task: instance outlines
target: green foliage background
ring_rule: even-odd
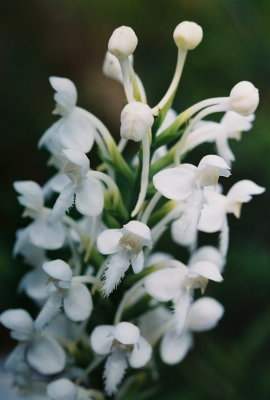
[[[121,25],[131,25],[140,39],[135,58],[135,67],[145,84],[150,103],[154,105],[165,92],[174,69],[176,52],[172,37],[173,28],[183,20],[194,20],[204,28],[204,40],[197,49],[189,54],[174,108],[180,110],[204,98],[227,95],[234,84],[242,80],[250,80],[260,89],[261,101],[253,131],[244,134],[241,142],[232,143],[236,158],[229,184],[243,178],[252,179],[269,189],[270,173],[270,154],[269,113],[270,93],[269,72],[270,4],[267,0],[25,0],[9,0],[0,4],[1,154],[1,220],[0,243],[0,284],[1,308],[24,306],[31,307],[31,303],[16,291],[17,281],[27,268],[11,257],[15,230],[22,225],[21,214],[12,185],[13,180],[32,179],[44,184],[50,173],[45,166],[47,155],[36,148],[38,138],[53,121],[51,111],[53,107],[52,92],[47,79],[49,75],[66,76],[76,83],[79,93],[79,103],[103,119],[117,137],[119,126],[119,115],[124,99],[121,87],[102,75],[101,68],[108,39],[113,29]],[[140,396],[129,394],[126,400],[154,399],[179,400],[265,400],[270,398],[270,364],[269,360],[270,312],[269,290],[270,286],[269,255],[269,194],[268,192],[244,206],[241,221],[231,219],[231,244],[224,284],[209,286],[206,295],[213,295],[225,305],[226,314],[216,330],[196,336],[195,348],[181,365],[173,367],[161,367],[161,373],[153,393],[145,391]],[[6,332],[0,345],[9,347]],[[212,147],[203,147],[201,156]]]

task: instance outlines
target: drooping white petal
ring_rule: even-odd
[[[219,271],[222,272],[224,267],[225,261],[220,252],[216,247],[210,246],[203,246],[196,250],[191,256],[189,260],[189,265],[191,265],[197,262],[204,261],[210,262],[214,264],[218,267]]]
[[[96,179],[90,176],[88,176],[81,184],[77,186],[76,191],[76,197],[75,201],[76,207],[81,214],[89,216],[95,216],[100,215],[102,211],[104,206],[104,198],[103,189],[101,183]]]
[[[138,328],[134,324],[127,322],[121,322],[116,325],[114,333],[115,339],[124,344],[134,344],[138,343],[140,336],[140,332]]]
[[[75,107],[77,100],[77,91],[75,86],[73,82],[70,80],[66,78],[52,76],[49,79],[51,85],[56,92],[54,95],[54,98],[57,104],[61,106],[61,109],[66,110],[64,111],[69,112]]]
[[[167,301],[171,300],[175,298],[179,295],[179,292],[184,281],[185,276],[186,272],[181,270],[177,268],[165,268],[155,272],[147,276],[144,282],[146,292],[154,298],[159,301]]]
[[[232,138],[236,138],[237,133],[250,130],[252,126],[252,122],[256,116],[253,114],[247,116],[243,116],[233,111],[229,111],[224,114],[224,115],[221,120],[221,124],[225,127],[228,137]]]
[[[172,200],[182,200],[188,197],[192,192],[193,187],[195,179],[195,172],[193,168],[186,168],[187,164],[184,164],[179,167],[166,169],[155,174],[153,178],[153,182],[156,189],[165,197]]]
[[[134,368],[140,368],[147,364],[151,357],[152,353],[152,348],[150,344],[141,336],[140,335],[139,341],[134,347],[134,348],[128,358],[129,360],[129,364]]]
[[[66,234],[63,224],[59,221],[54,224],[52,224],[49,222],[47,217],[41,217],[36,220],[30,224],[28,228],[29,236],[30,240],[35,246],[50,250],[58,249],[64,245]]]
[[[44,271],[40,268],[37,269],[29,272],[28,272],[24,275],[21,281],[20,280],[19,289],[20,291],[24,291],[30,298],[36,301],[41,302],[47,298],[48,294],[46,286],[46,284],[48,280],[48,275],[46,275]]]
[[[105,392],[110,396],[118,391],[118,386],[122,380],[126,370],[127,366],[126,352],[122,351],[119,349],[115,349],[112,353],[107,359],[103,375],[105,384]]]
[[[224,220],[226,216],[226,200],[225,196],[215,192],[207,192],[207,203],[203,206],[198,226],[199,230],[210,233],[219,231],[222,227]]]
[[[219,320],[223,316],[224,312],[224,307],[216,300],[212,298],[208,297],[202,297],[191,305],[187,321],[187,326],[189,330],[196,331],[205,331],[213,329],[217,324]]]
[[[92,298],[88,289],[84,284],[80,283],[72,282],[71,287],[67,291],[66,295],[64,297],[64,309],[67,317],[73,321],[82,321],[88,318],[92,312],[93,306]]]
[[[53,400],[76,400],[77,398],[78,392],[78,388],[70,380],[65,378],[61,378],[48,384],[47,389],[47,393],[49,397]]]
[[[226,162],[229,165],[232,163],[230,162],[235,160],[235,159],[234,155],[231,150],[228,143],[228,139],[226,130],[225,129],[221,129],[218,135],[217,134],[216,143],[217,151],[220,157],[222,157]]]
[[[63,119],[61,125],[60,124],[56,133],[56,137],[61,149],[73,149],[80,152],[84,153],[88,153],[91,149],[93,147],[95,134],[95,128],[89,120],[83,115],[81,113],[76,107],[70,114]]]
[[[200,276],[217,282],[221,282],[223,279],[219,271],[218,267],[214,264],[210,262],[206,261],[198,261],[200,262],[193,263],[188,269],[188,276],[193,277]]]
[[[100,355],[104,355],[110,353],[112,344],[114,338],[114,334],[115,328],[113,325],[100,325],[95,328],[92,333],[90,337],[90,342],[91,346],[96,353]]]
[[[0,316],[0,321],[4,326],[13,331],[12,333],[12,337],[18,340],[27,340],[31,336],[33,329],[33,322],[32,318],[28,312],[22,309],[11,309],[3,312]]]
[[[43,205],[43,193],[41,188],[36,182],[32,181],[28,180],[30,181],[18,181],[14,182],[14,187],[16,191],[20,194],[19,199],[20,204],[28,208],[32,209],[36,211],[40,211],[42,209]]]
[[[161,358],[164,363],[171,365],[177,364],[183,360],[190,349],[192,347],[193,341],[192,335],[188,332],[184,332],[182,335],[178,335],[175,331],[168,331],[164,336],[162,340],[160,349],[161,353]]]
[[[252,199],[252,195],[257,195],[263,193],[266,189],[254,183],[253,181],[249,180],[241,180],[232,186],[227,195],[227,199],[228,203],[239,202],[243,203],[248,202]]]
[[[123,233],[118,229],[107,229],[100,233],[97,239],[97,247],[100,253],[105,254],[111,254],[115,253],[118,249],[117,249],[119,242],[123,235]]]
[[[31,367],[40,373],[46,375],[52,375],[60,372],[64,369],[66,360],[66,356],[64,351],[61,347],[56,340],[50,337],[37,336],[29,345],[26,356],[28,362]]]
[[[144,266],[144,254],[142,250],[141,252],[139,252],[131,262],[132,268],[134,273],[138,273],[142,271]]]
[[[56,260],[45,262],[42,267],[45,272],[51,277],[57,280],[70,282],[72,278],[72,271],[69,265],[64,261],[60,259],[56,259]]]

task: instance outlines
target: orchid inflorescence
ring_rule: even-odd
[[[161,101],[152,108],[148,105],[143,84],[133,68],[133,55],[138,41],[133,29],[123,26],[115,30],[110,38],[102,72],[123,84],[127,102],[121,113],[120,139],[117,144],[106,126],[93,114],[77,106],[77,89],[68,78],[50,77],[50,83],[55,91],[56,106],[53,113],[61,116],[41,137],[38,147],[45,147],[51,154],[49,162],[58,171],[43,187],[33,181],[17,181],[14,185],[20,203],[24,208],[23,216],[31,219],[30,224],[17,232],[14,254],[19,254],[32,269],[22,278],[19,287],[41,309],[34,319],[23,309],[7,310],[1,314],[1,323],[11,330],[11,336],[19,342],[6,361],[5,368],[12,373],[21,399],[52,400],[80,400],[101,399],[114,395],[121,399],[128,387],[123,380],[125,373],[135,380],[138,369],[145,367],[146,372],[154,368],[156,355],[151,349],[159,345],[161,361],[171,365],[181,362],[193,345],[193,332],[206,331],[215,327],[225,310],[216,299],[204,296],[198,299],[196,288],[204,294],[208,281],[221,282],[229,243],[228,214],[232,213],[239,219],[242,204],[251,200],[252,195],[263,193],[264,189],[250,180],[240,180],[224,195],[218,177],[229,177],[234,155],[229,146],[229,139],[240,139],[241,132],[250,130],[259,99],[258,92],[251,82],[243,81],[234,86],[229,96],[207,99],[197,103],[178,114],[171,107],[180,79],[187,54],[201,42],[203,34],[201,27],[193,22],[184,21],[176,27],[173,37],[178,50],[176,69],[171,84]],[[177,249],[181,246],[187,249],[189,255],[184,263],[170,254],[159,251],[159,243],[167,237],[169,231]],[[206,155],[195,165],[183,162],[194,148],[205,142],[215,143],[217,154]],[[219,239],[216,247],[203,242],[198,232],[219,233]],[[93,148],[101,160],[99,166],[92,166],[87,155]],[[220,122],[204,120],[209,114],[223,112]],[[127,153],[125,150],[130,140],[136,143]],[[103,370],[104,393],[98,376]]]

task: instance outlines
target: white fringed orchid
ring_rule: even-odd
[[[59,221],[53,224],[51,223],[50,219],[52,214],[52,210],[44,207],[44,201],[42,189],[35,181],[18,181],[14,183],[15,190],[19,193],[18,202],[25,207],[23,216],[32,218],[34,220],[25,230],[24,235],[26,235],[29,241],[34,245],[41,248],[51,250],[57,249],[63,246],[66,236],[64,225]],[[22,253],[22,243],[20,240],[16,242],[17,247],[16,251]]]
[[[75,197],[75,205],[78,211],[82,214],[90,217],[99,215],[102,212],[104,204],[104,197],[102,185],[98,179],[94,178],[89,170],[90,166],[89,160],[85,154],[74,149],[67,149],[62,151],[67,161],[66,160],[65,172],[69,178],[69,182],[63,189],[56,201],[52,211],[51,220],[53,222],[57,221],[71,206]]]
[[[130,322],[119,322],[116,326],[110,325],[102,325],[95,328],[90,337],[90,342],[93,349],[98,355],[109,355],[106,362],[104,372],[105,390],[108,395],[114,394],[117,390],[119,385],[123,378],[125,371],[129,364],[133,368],[140,368],[147,364],[151,357],[152,349],[149,343],[141,336],[138,328]]]
[[[43,269],[49,278],[49,284],[48,286],[49,296],[47,301],[41,310],[35,322],[35,329],[41,329],[50,322],[53,317],[59,312],[62,305],[66,316],[73,321],[85,321],[90,315],[93,308],[92,298],[88,289],[83,283],[80,283],[78,277],[72,277],[72,271],[69,265],[65,262],[59,259],[43,263]]]
[[[220,283],[223,279],[216,265],[210,262],[204,261],[195,262],[187,267],[181,262],[174,260],[168,260],[164,262],[168,265],[164,268],[148,275],[145,279],[144,284],[146,292],[158,301],[163,302],[172,301],[174,306],[174,324],[178,334],[182,331],[191,302],[191,296],[193,289],[200,288],[204,292],[209,279]]]
[[[222,317],[224,312],[224,308],[219,302],[212,298],[208,297],[204,297],[191,304],[187,317],[183,331],[180,335],[173,329],[169,329],[162,338],[160,349],[161,357],[166,364],[173,365],[182,361],[192,346],[193,344],[193,336],[192,332],[208,331],[214,328]]]
[[[175,242],[185,246],[194,247],[196,241],[197,231],[197,227],[201,211],[204,201],[202,189],[208,186],[213,186],[217,184],[219,176],[229,177],[230,173],[228,164],[220,157],[215,155],[209,155],[202,158],[197,168],[191,164],[183,164],[178,167],[166,169],[154,175],[153,180],[154,186],[161,194],[169,199],[174,200],[183,201],[182,210],[182,215],[172,225],[172,236]]]
[[[107,263],[107,268],[104,275],[104,281],[103,285],[104,291],[107,296],[115,289],[129,267],[131,265],[135,274],[141,272],[144,266],[144,256],[142,248],[146,246],[151,249],[152,243],[150,230],[147,225],[138,221],[131,221],[125,225],[124,225],[122,229],[109,229],[102,232],[97,239],[97,247],[100,253],[108,255],[108,254],[112,254]]]
[[[257,195],[263,193],[266,189],[249,180],[241,180],[232,186],[226,195],[212,191],[205,191],[206,202],[202,210],[198,228],[202,231],[210,233],[220,231],[225,222],[227,213],[232,213],[238,218],[240,218],[242,204],[248,202],[252,199],[252,195]]]
[[[0,317],[0,321],[3,325],[11,330],[11,337],[21,342],[13,351],[10,356],[13,364],[26,361],[29,366],[38,372],[45,375],[52,375],[60,372],[64,369],[66,360],[65,353],[60,345],[52,336],[47,333],[42,333],[35,332],[33,320],[29,313],[22,309],[11,309],[2,313]]]
[[[254,119],[254,114],[246,116],[239,115],[238,113],[231,111],[227,111],[224,115],[219,123],[210,121],[202,121],[197,124],[187,138],[184,146],[183,146],[181,154],[188,152],[199,145],[206,142],[215,142],[218,155],[224,159],[228,165],[235,160],[234,155],[231,150],[228,143],[229,139],[233,139],[240,140],[241,136],[241,132],[248,131],[252,128],[252,122]]]
[[[44,133],[39,142],[39,147],[44,146],[53,154],[58,155],[63,149],[70,148],[86,153],[90,151],[94,143],[95,133],[95,128],[91,122],[86,118],[76,106],[77,98],[77,91],[75,86],[72,81],[66,78],[54,77],[50,77],[50,84],[56,92],[54,98],[56,102],[56,106],[53,113],[61,116],[61,118],[56,122]]]

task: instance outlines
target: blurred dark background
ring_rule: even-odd
[[[259,88],[261,100],[253,130],[243,134],[242,142],[233,142],[232,147],[236,157],[229,185],[240,179],[251,179],[268,189],[270,181],[270,81],[269,77],[270,61],[270,2],[266,0],[113,0],[9,0],[0,4],[1,155],[0,159],[2,176],[1,183],[0,278],[1,310],[27,303],[16,291],[18,280],[25,270],[21,263],[11,258],[15,231],[22,224],[21,213],[12,184],[13,180],[30,179],[43,184],[52,172],[45,165],[47,153],[36,149],[38,139],[54,120],[51,114],[54,105],[48,79],[50,75],[67,77],[75,81],[79,94],[79,105],[88,109],[102,119],[117,137],[119,128],[119,114],[123,105],[124,98],[121,86],[102,75],[101,68],[109,37],[113,29],[121,25],[132,26],[140,40],[135,55],[135,68],[145,84],[150,104],[154,105],[166,91],[175,66],[176,49],[171,36],[175,26],[183,20],[193,20],[204,28],[204,40],[197,49],[189,54],[174,108],[178,111],[204,98],[228,95],[233,85],[242,80],[250,80]],[[214,296],[225,305],[225,315],[218,328],[211,332],[200,334],[195,338],[195,348],[180,366],[162,368],[158,393],[151,398],[173,400],[235,400],[248,399],[265,400],[270,398],[270,372],[269,351],[270,325],[269,216],[269,194],[267,192],[243,207],[241,221],[231,218],[231,244],[223,285],[210,285],[206,294]],[[6,332],[1,328],[3,351],[10,346]]]

